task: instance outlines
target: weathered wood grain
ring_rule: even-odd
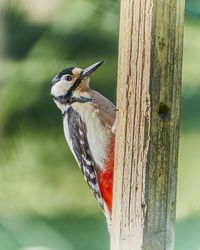
[[[150,250],[173,249],[174,241],[177,173],[177,167],[179,132],[179,119],[181,84],[184,2],[183,0],[121,0],[118,73],[117,98],[117,106],[119,110],[117,115],[116,136],[115,161],[114,188],[111,246],[111,250],[137,250],[141,249]]]

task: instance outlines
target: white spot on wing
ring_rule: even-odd
[[[86,161],[87,165],[91,165],[91,161],[90,161],[86,159],[84,160]]]
[[[80,140],[80,144],[83,145],[84,145],[84,141],[82,140]]]
[[[87,176],[88,174],[91,179],[95,179],[96,177],[94,173],[89,171],[90,170],[86,167],[83,167],[85,172],[86,172]]]
[[[86,159],[85,155],[81,154],[83,155],[81,155],[84,160],[87,164],[87,165],[91,165],[92,163],[90,160]]]
[[[99,192],[99,188],[98,185],[93,183],[89,181],[89,184],[91,187],[96,193]]]

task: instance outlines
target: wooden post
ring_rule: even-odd
[[[111,242],[111,250],[152,250],[173,249],[175,237],[175,220],[177,173],[177,166],[179,135],[179,119],[181,84],[182,54],[184,9],[184,0],[121,0],[121,7],[118,73],[117,100],[117,106],[119,110],[117,114],[114,185]]]

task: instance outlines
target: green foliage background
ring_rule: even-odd
[[[91,86],[102,93],[110,99],[115,102],[119,10],[119,2],[115,0],[59,0],[31,0],[1,0],[0,31],[0,70],[0,164],[0,250],[32,249],[65,250],[101,250],[108,249],[108,239],[104,217],[86,185],[66,144],[63,133],[61,116],[50,97],[50,81],[54,75],[64,67],[74,65],[81,67],[85,67],[98,60],[104,58],[106,63],[93,77]],[[200,120],[199,110],[200,100],[200,5],[198,0],[187,0],[186,4],[182,104],[177,207],[177,229],[176,250],[195,250],[200,249],[200,190],[199,180]]]

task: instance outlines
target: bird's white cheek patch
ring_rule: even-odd
[[[65,82],[67,81],[62,80],[61,81],[52,86],[51,90],[51,94],[55,96],[60,96],[66,94],[72,85],[73,84],[67,83]]]

